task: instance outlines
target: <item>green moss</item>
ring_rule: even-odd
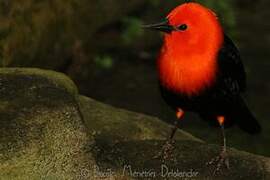
[[[36,68],[0,68],[0,74],[7,75],[9,74],[13,76],[40,76],[52,82],[56,87],[60,87],[66,89],[69,93],[74,95],[78,94],[78,90],[76,86],[70,78],[69,78],[65,75],[64,74],[53,71],[47,70],[43,70]]]
[[[0,132],[0,179],[73,179],[81,176],[81,169],[89,169],[91,163],[94,163],[90,153],[86,149],[92,141],[87,134],[81,118],[76,99],[77,91],[76,86],[64,75],[50,71],[45,71],[37,69],[0,69],[0,76],[1,89],[0,100]]]
[[[107,169],[112,169],[116,171],[122,170],[129,165],[133,172],[137,171],[140,172],[146,171],[155,173],[157,179],[163,179],[162,174],[169,179],[174,179],[173,176],[166,175],[165,167],[171,171],[180,172],[188,172],[192,171],[197,173],[192,177],[195,179],[249,179],[250,176],[254,179],[262,179],[266,176],[264,175],[265,167],[261,164],[261,160],[254,159],[253,155],[233,150],[229,150],[230,156],[230,163],[231,169],[222,168],[222,172],[215,175],[213,173],[216,167],[214,166],[206,166],[206,162],[218,154],[220,149],[218,146],[210,145],[192,141],[178,141],[175,146],[172,159],[164,162],[159,158],[155,158],[165,141],[149,140],[141,140],[115,143],[107,139],[98,139],[96,146],[98,147],[95,154],[98,164],[103,171]],[[130,171],[126,170],[124,174],[132,177]]]
[[[81,111],[84,116],[86,126],[91,134],[94,131],[99,134],[96,136],[104,136],[117,139],[120,138],[124,140],[152,139],[166,139],[170,132],[171,128],[166,124],[160,120],[146,115],[139,114],[125,110],[112,107],[108,105],[103,104],[86,97],[80,96],[79,99],[80,101]],[[202,141],[185,132],[179,130],[176,135],[176,138],[180,140],[192,140],[202,142]]]
[[[112,107],[83,96],[78,96],[74,84],[62,74],[34,69],[0,69],[0,76],[0,179],[101,179],[102,173],[109,171],[104,178],[127,179],[137,179],[129,172],[123,173],[123,168],[127,166],[139,172],[150,170],[157,173],[157,179],[162,179],[159,174],[161,167],[165,165],[171,170],[186,171],[192,170],[199,173],[193,178],[200,179],[247,179],[251,177],[255,179],[269,179],[269,158],[254,155],[229,148],[229,154],[231,169],[225,170],[220,174],[213,176],[214,165],[209,167],[204,164],[218,154],[220,150],[219,146],[207,144],[189,134],[179,130],[176,135],[176,143],[172,153],[172,158],[165,162],[155,157],[160,151],[170,131],[170,127],[156,118]]]

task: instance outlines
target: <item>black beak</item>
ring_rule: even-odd
[[[152,24],[148,25],[144,25],[143,28],[145,28],[159,31],[167,33],[170,33],[174,30],[173,26],[170,25],[168,20],[166,20],[160,23]]]

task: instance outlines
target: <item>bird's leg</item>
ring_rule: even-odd
[[[174,148],[175,140],[173,138],[178,128],[178,124],[176,120],[174,124],[174,125],[171,131],[170,137],[168,138],[163,146],[161,151],[158,156],[162,158],[163,162],[164,161],[171,159],[172,152]]]
[[[162,160],[165,161],[171,159],[172,151],[173,151],[175,142],[174,139],[173,139],[176,132],[178,128],[178,125],[179,119],[180,121],[184,114],[184,111],[182,109],[178,108],[176,112],[176,116],[178,121],[175,121],[170,135],[168,140],[165,143],[162,148],[161,152],[156,156],[154,157],[162,157]]]
[[[223,140],[223,144],[222,149],[218,157],[212,159],[211,161],[207,163],[207,165],[216,164],[217,162],[217,166],[215,170],[214,169],[214,174],[215,174],[220,171],[222,166],[225,165],[226,168],[229,169],[229,161],[227,152],[226,147],[226,140],[224,127],[224,123],[225,119],[224,116],[218,116],[217,118],[220,126],[221,128]]]

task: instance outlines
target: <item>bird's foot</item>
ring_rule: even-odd
[[[156,159],[160,159],[160,157],[162,161],[164,164],[167,160],[168,161],[174,160],[173,153],[174,148],[175,144],[175,140],[170,140],[172,139],[168,140],[167,140],[163,146],[160,152],[155,156],[153,157]]]
[[[227,167],[225,168],[230,169],[229,162],[229,160],[228,155],[226,150],[222,150],[222,151],[219,156],[216,157],[212,159],[208,162],[205,164],[209,166],[212,165],[216,166],[215,167],[215,171],[214,169],[213,175],[215,175],[220,172],[221,172],[223,167]]]

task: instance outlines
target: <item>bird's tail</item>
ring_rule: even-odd
[[[250,134],[257,134],[261,132],[261,127],[260,125],[252,113],[251,113],[246,104],[242,98],[239,98],[238,100],[237,106],[238,107],[233,107],[231,117],[234,118],[235,123],[237,124],[239,128]]]

